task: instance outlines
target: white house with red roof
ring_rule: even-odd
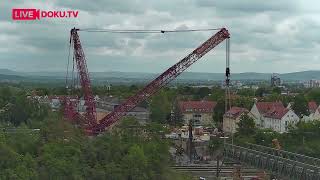
[[[296,115],[292,109],[284,107],[284,105],[280,102],[256,102],[253,106],[250,112],[251,112],[255,120],[257,127],[262,128],[270,128],[280,133],[287,132],[290,124],[294,125],[295,124],[300,120],[298,116]]]
[[[315,101],[311,101],[309,102],[308,103],[308,110],[310,114],[309,115],[309,116],[304,115],[302,119],[303,120],[305,121],[320,120],[320,105],[319,107]]]
[[[270,111],[265,114],[264,115],[263,120],[264,118],[264,128],[269,128],[281,133],[289,131],[288,130],[289,125],[294,125],[299,122],[300,118],[295,114],[293,110],[285,108],[281,109],[275,109]]]
[[[318,107],[317,103],[315,101],[311,101],[309,102],[308,103],[308,108],[310,115],[313,115],[316,111]]]
[[[259,127],[264,127],[263,115],[272,109],[281,109],[285,108],[282,102],[255,102],[253,106],[250,111],[252,114],[255,120],[256,126]]]
[[[214,109],[217,103],[212,101],[206,101],[202,100],[204,101],[182,101],[178,102],[179,110],[182,116],[182,118],[184,122],[184,124],[188,124],[191,119],[193,121],[195,125],[209,125],[213,123],[213,119]]]
[[[252,116],[250,112],[245,108],[237,107],[232,107],[231,109],[224,114],[223,119],[223,131],[226,133],[235,133],[237,128],[238,128],[238,124],[240,121],[241,116],[247,113],[248,113],[249,116]]]

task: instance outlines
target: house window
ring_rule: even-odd
[[[198,119],[194,120],[194,125],[200,125],[200,120],[196,120]]]
[[[201,114],[193,114],[193,117],[196,118],[201,118]]]

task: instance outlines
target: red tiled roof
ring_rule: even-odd
[[[316,110],[318,106],[317,105],[315,101],[311,101],[309,102],[308,103],[309,112],[311,113],[314,113]]]
[[[285,108],[283,104],[281,103],[283,102],[257,102],[256,105],[258,109],[258,111],[262,114],[264,114],[271,110],[276,109],[283,109]]]
[[[217,103],[212,101],[180,101],[179,103],[179,107],[182,113],[191,112],[199,112],[208,113],[212,113]]]
[[[226,112],[224,116],[226,117],[237,118],[245,112],[250,112],[245,108],[237,107],[233,107],[228,111]]]
[[[264,114],[263,116],[275,119],[280,119],[290,110],[286,108],[276,108],[274,109],[273,109]]]

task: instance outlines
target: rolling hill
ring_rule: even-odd
[[[18,72],[6,69],[0,69],[0,79],[21,80],[25,78],[37,80],[38,79],[42,80],[44,79],[61,80],[65,78],[65,72]],[[90,75],[93,80],[123,79],[130,80],[130,79],[143,80],[150,80],[154,78],[160,74],[152,73],[128,72],[110,71],[112,72],[91,72]],[[213,81],[219,81],[224,79],[224,73],[211,73],[189,72],[184,72],[177,78],[180,80],[190,80]],[[304,81],[312,79],[320,79],[320,71],[303,71],[301,72],[296,72],[279,74],[280,78],[285,81]],[[243,72],[245,73],[237,73],[231,74],[231,80],[269,80],[271,76],[271,73]]]

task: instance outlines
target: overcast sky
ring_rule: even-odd
[[[185,29],[227,27],[231,35],[231,72],[288,72],[320,69],[320,3],[316,0],[273,0],[269,1],[251,0],[137,0],[96,0],[92,1],[84,0],[3,0],[0,5],[0,69],[6,68],[19,71],[66,71],[68,51],[69,32],[72,27],[87,28],[132,29]],[[79,32],[86,55],[89,71],[162,72],[185,56],[209,37],[216,32],[201,32],[170,34],[116,34]],[[78,19],[43,19],[36,21],[22,22],[12,21],[11,16],[12,8],[38,8],[42,10],[79,10]],[[188,71],[199,72],[224,72],[225,66],[225,41],[191,67]]]

